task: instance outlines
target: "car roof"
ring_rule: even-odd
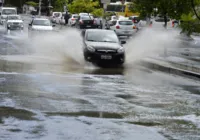
[[[132,20],[126,19],[120,19],[116,21],[131,21],[132,23]]]
[[[7,17],[12,16],[16,16],[20,17],[20,15],[16,15],[12,14],[14,15],[7,15]]]
[[[17,9],[13,7],[2,7],[1,9],[3,10],[4,9]]]
[[[109,32],[113,32],[114,34],[114,31],[112,30],[100,29],[87,29],[86,32],[106,32],[104,33]]]
[[[48,20],[50,19],[44,18],[34,18],[34,20]]]

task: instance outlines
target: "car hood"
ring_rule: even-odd
[[[33,25],[32,28],[32,29],[39,30],[50,30],[48,31],[53,30],[53,27],[51,26],[37,26]]]
[[[106,42],[93,42],[87,41],[86,44],[87,46],[91,46],[95,48],[96,49],[118,49],[122,46],[118,43],[114,43]]]
[[[23,21],[21,20],[8,20],[7,23],[23,23]]]

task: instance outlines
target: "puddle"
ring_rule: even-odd
[[[82,111],[80,112],[47,112],[45,113],[49,116],[58,116],[56,115],[63,116],[70,116],[77,117],[81,116],[90,117],[99,118],[103,118],[118,119],[122,119],[123,117],[123,115],[116,113],[107,112],[103,112],[87,111]]]
[[[4,117],[8,118],[9,117],[14,117],[18,119],[25,120],[35,120],[37,119],[33,117],[33,116],[37,115],[29,111],[21,109],[17,109],[10,107],[0,107],[0,119]],[[2,121],[3,120],[0,120],[0,124]]]

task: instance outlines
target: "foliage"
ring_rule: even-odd
[[[96,9],[91,13],[95,16],[100,17],[103,15],[103,9],[101,8],[97,9]]]
[[[194,10],[195,8],[200,6],[200,0],[133,0],[134,4],[133,5],[135,11],[136,9],[139,13],[140,11],[140,16],[143,17],[149,16],[152,14],[157,15],[155,14],[159,14],[163,16],[167,16],[173,19],[181,20],[182,21],[181,24],[182,32],[186,32],[188,35],[195,31],[196,31],[200,32],[199,27],[200,25],[197,19],[193,18],[195,17],[194,15],[195,11]],[[157,9],[157,11],[154,10]]]
[[[64,9],[64,5],[66,5],[68,1],[69,0],[56,0],[54,3],[53,8],[54,6],[54,11],[63,11]]]
[[[37,3],[33,1],[30,1],[26,2],[26,4],[34,7],[38,6],[38,3]]]
[[[100,8],[100,6],[99,1],[83,0],[75,0],[70,4],[68,5],[69,11],[72,13],[79,13],[83,12],[88,13],[92,13],[96,16],[102,16],[103,10],[104,9]]]

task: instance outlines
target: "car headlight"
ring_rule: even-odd
[[[95,52],[95,49],[91,46],[87,46],[87,49],[91,52]]]
[[[120,53],[126,52],[125,51],[124,47],[120,47],[122,48],[119,48],[117,52]]]

